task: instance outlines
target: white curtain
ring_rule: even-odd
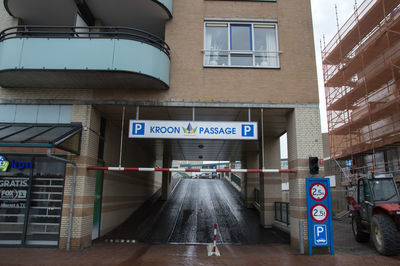
[[[212,32],[211,30],[207,30],[210,28],[206,27],[206,35],[205,46],[205,50],[211,50],[216,48],[212,47],[213,37]],[[211,58],[210,54],[212,54],[208,51],[205,51],[205,60],[204,64],[206,65],[210,65]]]
[[[214,51],[206,51],[205,56],[204,65],[212,65],[227,64],[227,56],[221,58],[221,50],[226,50],[228,49],[227,45],[228,41],[227,29],[227,24],[215,23],[215,25],[206,27],[205,42],[205,50],[216,50]]]
[[[277,67],[278,65],[278,53],[275,52],[277,52],[276,35],[275,28],[268,28],[267,30],[266,28],[266,33],[265,38],[266,36],[266,51],[268,51],[267,56],[268,61],[268,65],[272,67]]]

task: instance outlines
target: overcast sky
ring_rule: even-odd
[[[342,27],[354,11],[355,0],[311,0],[313,21],[316,60],[317,64],[318,81],[320,102],[321,118],[321,129],[323,133],[328,131],[327,127],[326,108],[322,72],[320,41],[323,43],[323,37],[325,34],[325,43],[327,44],[337,32],[337,26],[335,5],[337,5],[339,27]],[[281,158],[287,158],[287,144],[286,135],[284,135],[281,140]],[[361,4],[362,0],[357,0],[357,5]]]
[[[314,32],[315,48],[319,86],[320,105],[321,115],[321,129],[323,133],[328,131],[327,127],[325,98],[324,91],[322,73],[321,56],[320,45],[320,41],[323,40],[323,36],[325,35],[325,43],[327,44],[337,32],[337,26],[335,6],[337,4],[339,27],[342,27],[354,11],[355,0],[311,0]],[[357,6],[363,1],[357,0]]]

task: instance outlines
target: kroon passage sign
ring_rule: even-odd
[[[130,120],[129,129],[129,138],[146,138],[169,139],[214,139],[237,140],[257,140],[257,122],[227,122],[185,121],[174,121],[138,120]]]

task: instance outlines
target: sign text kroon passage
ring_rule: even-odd
[[[145,120],[130,120],[129,133],[129,138],[153,138],[176,139],[225,139],[248,140],[257,140],[257,122],[218,122],[196,121],[167,121]]]

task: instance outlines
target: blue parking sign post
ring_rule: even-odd
[[[327,178],[306,178],[307,205],[308,227],[308,233],[309,255],[312,256],[312,247],[330,247],[330,254],[334,255],[333,235],[332,224],[332,210],[331,205],[330,184],[330,180]]]

